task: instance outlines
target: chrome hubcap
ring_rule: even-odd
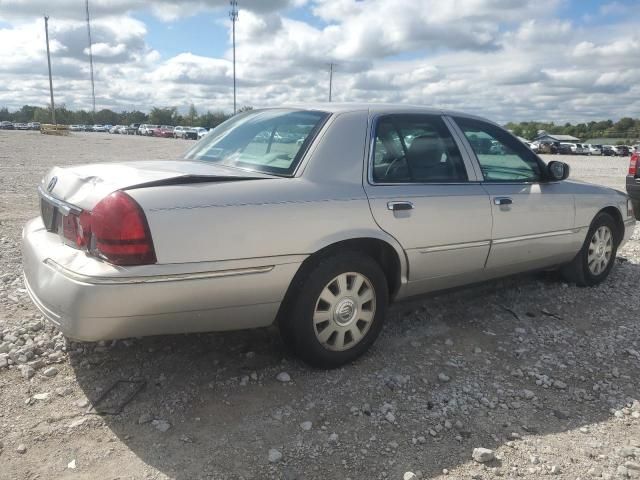
[[[613,237],[610,228],[606,226],[600,226],[594,233],[589,244],[588,255],[588,268],[593,275],[600,275],[607,267],[611,260],[613,249]]]
[[[334,315],[334,320],[338,325],[342,326],[346,326],[353,322],[356,317],[358,313],[358,308],[356,303],[353,299],[349,298],[344,298],[343,300],[339,301],[335,308]]]
[[[360,273],[348,272],[339,275],[330,281],[321,292],[315,306],[313,321],[314,331],[319,342],[327,349],[337,351],[343,351],[351,348],[362,340],[370,328],[375,315],[376,301],[375,292],[369,279]]]

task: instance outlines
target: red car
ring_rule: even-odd
[[[628,173],[626,180],[626,190],[633,203],[633,209],[637,220],[640,220],[640,152],[636,151],[631,155]]]
[[[174,134],[174,128],[173,126],[161,125],[160,127],[153,130],[153,136],[160,137],[169,138],[173,138]]]

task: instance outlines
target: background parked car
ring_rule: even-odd
[[[198,140],[208,133],[208,130],[202,127],[191,127],[186,130],[184,134],[184,138],[187,139]]]
[[[626,180],[626,189],[628,194],[631,198],[634,212],[636,220],[640,220],[640,153],[636,152],[631,155],[628,173]]]
[[[187,139],[197,140],[198,138],[197,132],[194,128],[190,127],[184,127],[183,133],[182,134],[180,138]]]
[[[14,124],[16,130],[28,130],[29,128],[27,123],[18,123]]]
[[[141,124],[139,128],[138,133],[141,135],[149,136],[153,136],[154,134],[154,130],[161,127],[159,126],[161,125],[149,124]]]
[[[41,127],[41,124],[38,122],[31,122],[27,124],[29,130],[37,130],[39,131]]]
[[[99,124],[95,124],[92,128],[92,131],[95,132],[108,132],[109,128],[108,126]]]
[[[14,130],[15,128],[13,123],[8,121],[4,121],[0,122],[0,129],[7,130]]]
[[[586,153],[589,155],[602,155],[602,145],[594,144],[589,144],[585,145],[586,149]]]
[[[173,134],[174,138],[185,138],[185,134],[189,128],[190,127],[180,126],[176,126],[173,131]]]
[[[124,127],[124,131],[122,133],[129,135],[134,135],[138,133],[138,128],[139,130],[140,124],[138,123],[131,123],[128,127]]]
[[[611,145],[603,145],[602,148],[602,155],[605,156],[614,156],[616,155]]]
[[[203,127],[192,127],[191,130],[195,131],[197,136],[196,135],[196,140],[199,140],[209,132],[209,130]]]
[[[188,129],[185,133],[185,138],[197,140],[201,139],[202,137],[208,133],[207,129],[203,127],[193,127]]]
[[[158,137],[167,138],[173,138],[174,134],[174,127],[172,126],[167,125],[163,125],[153,130],[153,135]]]
[[[629,156],[630,154],[629,149],[627,146],[623,145],[616,145],[611,147],[615,155],[620,156]]]
[[[558,154],[560,150],[560,143],[558,142],[542,141],[544,142],[538,142],[537,153],[544,154]]]
[[[626,190],[631,199],[636,220],[640,220],[640,152],[636,151],[631,155],[628,172],[626,179]]]
[[[583,145],[578,143],[567,143],[570,147],[572,153],[576,155],[581,155],[585,153],[584,150]]]
[[[573,154],[572,147],[571,149],[572,144],[566,143],[560,143],[558,149],[558,153],[564,155],[568,155]]]
[[[122,125],[114,125],[116,126],[112,126],[108,131],[108,133],[113,134],[120,134],[120,127],[121,129]]]
[[[85,131],[84,130],[84,126],[82,125],[74,124],[69,126],[69,130],[73,132]]]

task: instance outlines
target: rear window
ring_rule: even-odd
[[[214,129],[200,142],[193,147],[186,155],[185,159],[209,162],[265,173],[287,176],[293,174],[308,145],[329,116],[327,112],[286,109],[270,109],[249,112],[234,116]]]

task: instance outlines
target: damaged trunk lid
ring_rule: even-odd
[[[275,178],[265,174],[196,161],[138,161],[132,162],[95,164],[69,167],[54,167],[42,180],[40,187],[41,195],[49,196],[82,210],[91,210],[99,201],[115,191],[154,186],[184,184],[203,182],[227,182]]]

